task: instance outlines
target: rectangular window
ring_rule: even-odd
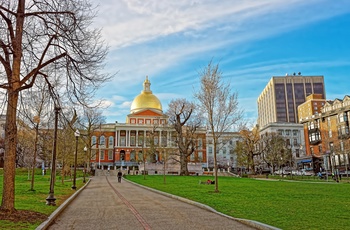
[[[297,146],[298,144],[298,142],[296,138],[294,138],[293,143],[294,146]]]
[[[130,144],[131,146],[135,146],[135,142],[136,138],[135,136],[131,136],[130,139]]]
[[[286,146],[290,146],[290,139],[286,139]]]
[[[213,148],[210,146],[208,149],[208,153],[211,154],[213,153]]]
[[[161,145],[164,147],[168,146],[167,145],[167,138],[164,134],[164,136],[161,136]]]
[[[108,160],[113,160],[113,150],[109,150],[108,153]]]
[[[139,136],[138,139],[138,146],[142,146],[143,144],[143,136]]]
[[[203,159],[203,152],[198,152],[198,161],[200,161],[200,163]]]
[[[190,160],[193,161],[195,160],[195,154],[193,152],[190,156]]]
[[[121,146],[125,146],[126,144],[126,138],[122,136],[121,138],[120,136],[120,144]]]
[[[114,140],[113,136],[110,136],[109,139],[108,144],[109,148],[112,148],[114,144]]]
[[[100,150],[100,160],[104,160],[104,150]]]
[[[344,151],[344,143],[342,142],[340,142],[340,147],[341,151]]]
[[[202,147],[202,139],[198,139],[198,146],[200,150]]]
[[[91,150],[91,159],[97,160],[96,159],[96,150]]]

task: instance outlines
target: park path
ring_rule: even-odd
[[[100,230],[107,229],[118,229],[122,230],[129,229],[135,230],[142,229],[167,230],[176,230],[199,229],[203,230],[210,229],[255,229],[242,223],[210,211],[185,202],[162,195],[123,180],[122,183],[118,183],[115,173],[104,171],[91,178],[90,182],[85,189],[81,191],[77,197],[65,208],[48,229],[52,230],[85,229],[96,229]]]

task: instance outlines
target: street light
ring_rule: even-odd
[[[335,182],[339,182],[338,174],[337,169],[336,159],[336,155],[335,152],[332,153],[333,157],[333,167],[334,165],[333,169],[334,179],[337,181]]]
[[[289,165],[291,177],[293,180],[293,172],[292,167],[293,163],[292,165],[293,161],[293,155],[292,146],[290,145],[288,145],[287,148],[290,155],[290,161]]]
[[[83,179],[83,183],[86,183],[86,166],[85,168],[86,164],[86,159],[87,147],[85,146],[83,150],[84,150],[84,171],[83,176],[84,174]]]
[[[76,139],[76,148],[75,152],[74,165],[74,169],[73,184],[72,189],[75,190],[76,190],[76,176],[77,160],[78,144],[78,139],[80,135],[80,134],[79,130],[76,130],[74,134],[74,135]]]
[[[57,143],[57,134],[58,120],[58,116],[61,109],[60,107],[56,106],[55,107],[55,117],[54,136],[53,144],[52,155],[51,169],[50,182],[50,190],[49,195],[46,199],[47,202],[46,203],[47,205],[56,206],[54,194],[54,190],[56,170],[56,161]]]

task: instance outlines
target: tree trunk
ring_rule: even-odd
[[[217,143],[216,139],[215,134],[213,135],[214,139],[214,155],[213,153],[214,157],[214,168],[215,184],[215,192],[217,193],[219,192],[218,185],[218,171],[217,156],[216,151],[217,147]]]
[[[15,182],[16,156],[17,134],[17,127],[16,120],[17,114],[18,92],[14,92],[9,90],[8,93],[8,101],[6,117],[5,136],[5,143],[4,166],[3,193],[1,209],[5,211],[12,212],[16,211],[15,208]]]
[[[11,213],[16,211],[15,206],[15,181],[16,157],[17,135],[17,111],[18,99],[20,84],[20,75],[22,52],[22,48],[23,26],[24,22],[25,0],[19,0],[18,2],[16,18],[16,29],[15,36],[13,40],[13,57],[12,72],[10,76],[7,76],[8,80],[8,87],[7,92],[8,96],[6,117],[5,134],[5,144],[4,165],[4,169],[3,190],[2,199],[1,210],[7,211]]]
[[[252,168],[252,174],[256,175],[254,174],[256,174],[254,160],[254,155],[252,152],[250,155],[251,161],[250,159]]]
[[[180,175],[183,176],[189,175],[188,170],[187,164],[187,160],[184,154],[181,154],[180,157]]]

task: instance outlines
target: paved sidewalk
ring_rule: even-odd
[[[73,229],[131,229],[135,230],[140,229],[156,229],[173,230],[199,229],[203,230],[208,229],[255,229],[238,221],[188,203],[159,194],[131,183],[124,180],[120,183],[117,182],[117,177],[112,173],[105,171],[91,179],[90,183],[80,193],[61,213],[53,222],[53,223],[48,229],[54,230]]]

